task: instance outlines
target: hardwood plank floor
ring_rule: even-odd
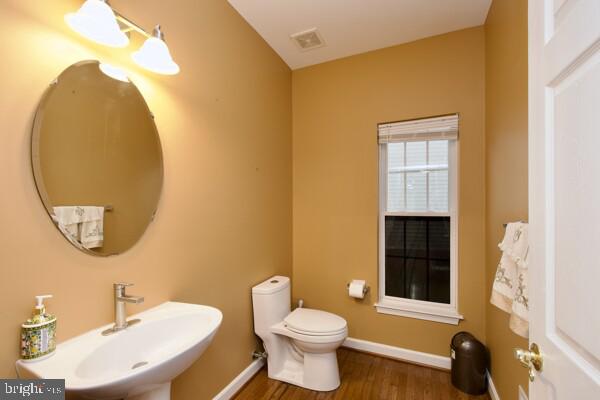
[[[449,372],[415,365],[368,354],[344,348],[340,348],[337,353],[342,383],[337,390],[329,392],[317,392],[274,380],[268,379],[265,367],[236,395],[235,400],[345,400],[349,399],[414,400],[489,400],[489,395],[473,396],[462,393],[452,386]]]

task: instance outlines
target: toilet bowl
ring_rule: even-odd
[[[287,277],[275,276],[252,288],[255,333],[262,339],[267,354],[268,376],[273,379],[279,380],[313,390],[322,391],[333,390],[340,386],[340,381],[336,353],[336,349],[343,343],[347,336],[347,324],[344,319],[334,314],[319,310],[300,308],[290,311],[290,281]]]

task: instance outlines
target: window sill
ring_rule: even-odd
[[[400,316],[449,324],[456,325],[465,318],[449,306],[442,305],[444,306],[416,304],[398,302],[383,299],[374,305],[378,313]]]

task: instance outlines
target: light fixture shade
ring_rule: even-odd
[[[104,1],[100,0],[87,0],[77,12],[65,15],[65,21],[73,30],[85,37],[97,43],[112,47],[126,47],[129,43],[129,39],[126,34],[122,32],[117,21],[114,13],[110,6]]]
[[[180,69],[178,65],[174,61],[166,44],[163,39],[163,36],[158,25],[154,30],[154,36],[147,39],[139,50],[135,52],[131,55],[133,61],[141,67],[159,74],[172,75],[179,73]]]

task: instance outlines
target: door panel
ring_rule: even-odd
[[[529,388],[531,400],[600,399],[600,313],[596,310],[600,303],[600,258],[596,252],[600,244],[600,0],[529,0],[529,26],[530,138],[529,147],[530,169],[530,317],[530,341],[539,344],[544,360],[543,369]]]
[[[600,357],[600,318],[590,318],[586,310],[594,310],[600,303],[600,291],[597,286],[600,281],[600,268],[589,268],[598,264],[598,254],[594,249],[599,244],[598,229],[600,225],[600,214],[597,210],[600,204],[600,126],[597,122],[600,108],[600,53],[575,71],[554,89],[555,153],[554,179],[555,217],[555,321],[556,333],[573,352],[583,357],[588,355],[597,367]]]

